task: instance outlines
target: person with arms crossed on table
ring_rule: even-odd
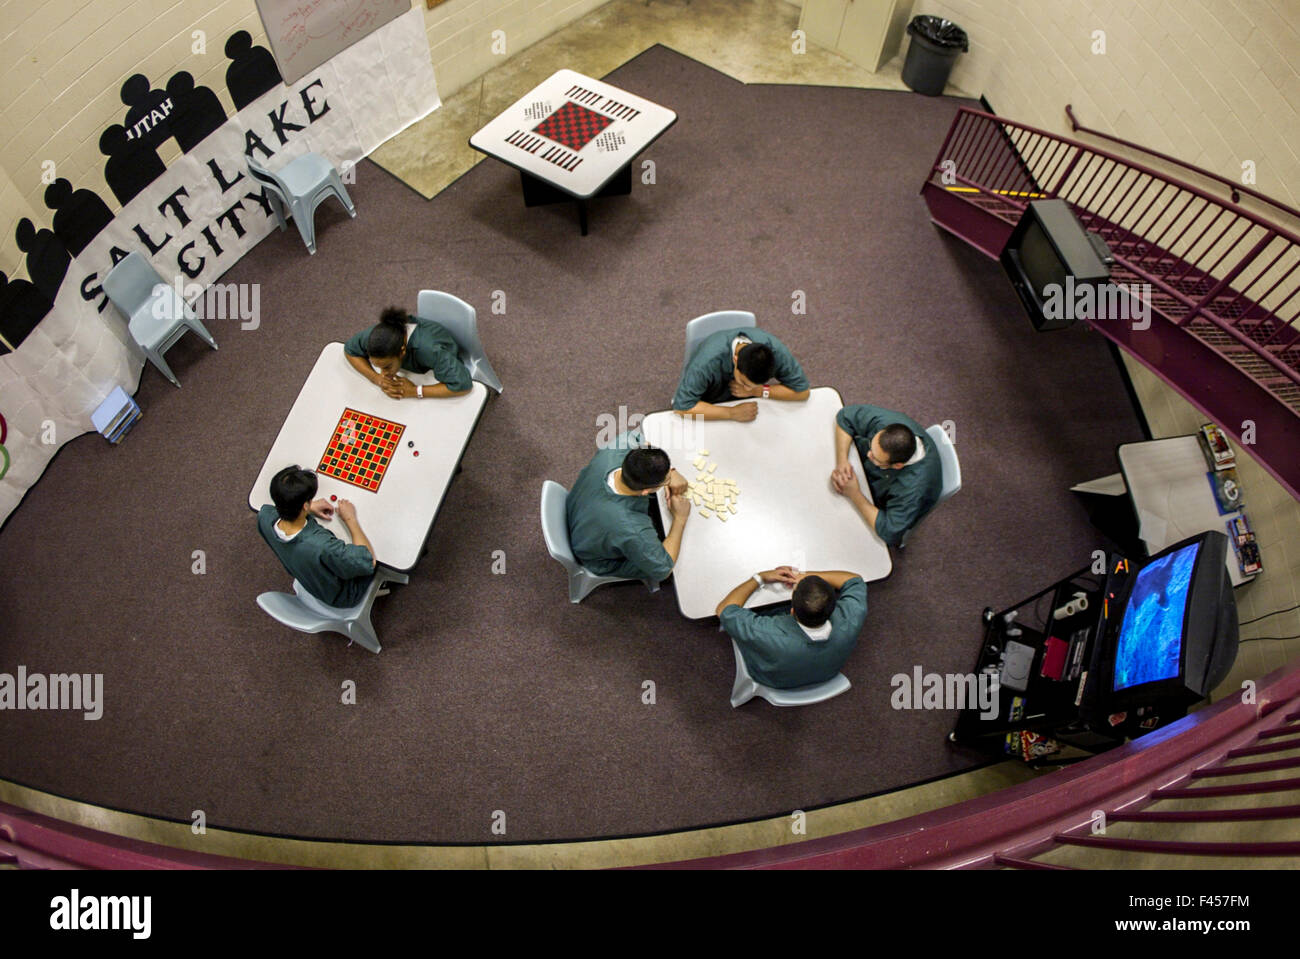
[[[799,572],[787,565],[757,573],[731,591],[716,608],[723,629],[736,642],[750,675],[760,684],[782,690],[825,682],[835,677],[856,645],[867,614],[867,587],[860,575],[847,571]],[[744,609],[744,603],[764,583],[780,583],[794,587],[790,602],[759,610]]]
[[[459,359],[457,344],[449,332],[436,322],[418,317],[409,317],[402,309],[391,307],[382,312],[380,322],[372,328],[357,333],[344,344],[344,351],[350,365],[392,398],[444,398],[462,395],[471,390],[472,380],[469,371]],[[420,374],[432,372],[438,380],[437,384],[419,385],[400,375],[399,369]],[[409,335],[406,328],[408,322],[415,324]]]
[[[737,398],[756,398],[803,402],[809,395],[809,383],[800,365],[779,339],[756,328],[739,328],[715,332],[701,342],[684,370],[671,408],[680,415],[699,416],[707,420],[753,421],[757,415],[757,402],[747,402],[728,407],[716,405]],[[768,385],[775,377],[777,384]]]
[[[904,534],[937,504],[942,490],[942,469],[940,456],[932,438],[912,419],[900,413],[874,406],[863,404],[842,408],[836,416],[836,466],[830,477],[835,490],[853,503],[867,524],[889,545],[899,545]],[[850,443],[857,446],[872,497],[869,501],[861,490],[854,470],[848,459]]]
[[[347,609],[361,602],[372,580],[375,564],[372,548],[359,523],[352,503],[344,499],[338,501],[338,514],[347,527],[353,542],[348,545],[316,521],[316,516],[327,521],[333,517],[334,507],[325,499],[312,500],[317,491],[317,474],[294,465],[279,471],[271,480],[271,495],[274,505],[264,505],[258,513],[258,530],[287,572],[321,603],[333,608]]]
[[[581,472],[567,498],[566,518],[572,552],[577,560],[593,574],[641,579],[650,583],[660,583],[670,575],[679,555],[682,536],[692,506],[684,495],[688,482],[672,468],[667,454],[661,449],[642,446],[638,430],[618,436],[611,446],[599,450],[586,468]],[[656,491],[667,486],[672,523],[662,542],[650,514]]]

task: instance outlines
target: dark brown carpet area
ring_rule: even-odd
[[[138,399],[146,415],[119,449],[90,434],[67,445],[0,532],[0,671],[104,673],[106,707],[100,722],[58,712],[0,712],[0,777],[111,807],[185,821],[202,809],[210,826],[349,840],[432,842],[526,841],[637,834],[775,815],[872,794],[967,768],[982,760],[946,744],[953,713],[892,710],[890,676],[903,671],[968,671],[978,648],[980,609],[1015,602],[1085,563],[1099,540],[1067,487],[1114,470],[1114,445],[1142,437],[1115,364],[1101,339],[1080,330],[1035,335],[997,265],[931,225],[918,190],[959,102],[904,93],[792,86],[746,86],[659,46],[614,72],[611,82],[676,110],[681,119],[648,153],[658,182],[592,205],[591,236],[579,237],[573,207],[524,208],[516,173],[487,160],[429,203],[369,162],[359,168],[353,221],[331,200],[317,211],[319,254],[309,257],[295,231],[273,234],[223,278],[262,286],[260,329],[215,320],[216,354],[190,335],[168,353],[182,390],[147,368]],[[953,420],[965,487],[918,528],[887,581],[869,584],[868,626],[845,669],[854,689],[815,708],[730,707],[733,653],[714,621],[685,621],[670,586],[653,596],[637,585],[602,588],[577,607],[568,604],[563,570],[546,555],[538,522],[539,485],[549,477],[569,485],[593,453],[599,415],[665,409],[680,371],[684,323],[721,308],[747,309],[792,348],[815,386],[836,386],[847,403],[870,402],[904,410],[925,424]],[[322,345],[369,325],[390,302],[413,309],[419,288],[446,289],[476,305],[484,344],[506,388],[487,408],[410,584],[377,604],[375,622],[385,649],[377,657],[335,635],[306,636],[279,626],[256,607],[256,594],[289,582],[256,532],[246,493]],[[792,292],[806,293],[807,315],[791,314]],[[505,812],[506,836],[490,832],[496,810]],[[356,705],[340,702],[346,681],[356,683]],[[505,551],[506,574],[491,572],[495,550]],[[489,310],[496,290],[505,292],[506,314]],[[206,553],[206,574],[193,574],[194,550]],[[645,681],[655,683],[655,703],[642,702]]]

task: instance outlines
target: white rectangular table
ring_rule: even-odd
[[[563,68],[519,99],[470,138],[471,147],[520,170],[527,206],[568,198],[578,202],[582,235],[586,235],[586,201],[610,185],[609,193],[630,193],[630,163],[678,119],[675,112],[611,85]],[[548,196],[544,186],[560,191],[562,197]],[[620,182],[610,184],[621,173]]]
[[[759,414],[753,422],[705,421],[664,410],[645,417],[642,428],[646,441],[665,450],[678,472],[692,482],[697,472],[692,464],[702,448],[709,451],[706,461],[717,464],[715,476],[735,479],[740,492],[737,510],[725,523],[701,516],[693,505],[673,577],[681,613],[691,619],[710,617],[727,593],[756,571],[788,564],[811,570],[849,570],[869,581],[886,578],[893,568],[887,545],[867,525],[849,500],[835,492],[829,478],[835,466],[835,415],[844,406],[836,389],[814,388],[806,402],[759,401]],[[790,589],[768,585],[756,591],[746,605],[754,608],[790,599]],[[864,493],[871,499],[856,446],[850,446],[850,459]],[[666,527],[671,523],[664,494],[658,496],[660,512]]]
[[[476,381],[464,396],[434,399],[392,399],[348,364],[341,342],[326,344],[291,409],[250,492],[248,502],[253,510],[270,503],[270,479],[281,469],[294,464],[315,471],[345,409],[349,408],[404,425],[402,436],[377,491],[371,492],[328,475],[319,475],[319,496],[346,498],[356,505],[358,520],[373,546],[376,561],[400,571],[415,566],[443,499],[488,399],[487,387]],[[346,541],[351,542],[346,528],[337,516],[325,525]],[[436,383],[432,374],[402,373],[415,383]]]

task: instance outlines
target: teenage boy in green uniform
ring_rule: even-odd
[[[353,541],[350,546],[316,521],[315,517],[331,520],[334,509],[326,499],[311,501],[317,490],[317,478],[313,472],[292,465],[274,475],[271,482],[271,495],[274,505],[264,505],[258,513],[258,530],[287,571],[313,596],[329,607],[347,609],[361,602],[372,580],[375,563],[370,543],[361,528],[352,502],[342,499],[338,501],[338,514],[347,527]]]

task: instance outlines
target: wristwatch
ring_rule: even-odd
[[[762,397],[765,399],[770,398],[770,390],[769,386],[765,385],[762,388]]]
[[[423,384],[417,384],[417,398],[424,398],[423,388]]]
[[[755,582],[760,588],[765,584],[760,573],[754,573],[752,578]]]

